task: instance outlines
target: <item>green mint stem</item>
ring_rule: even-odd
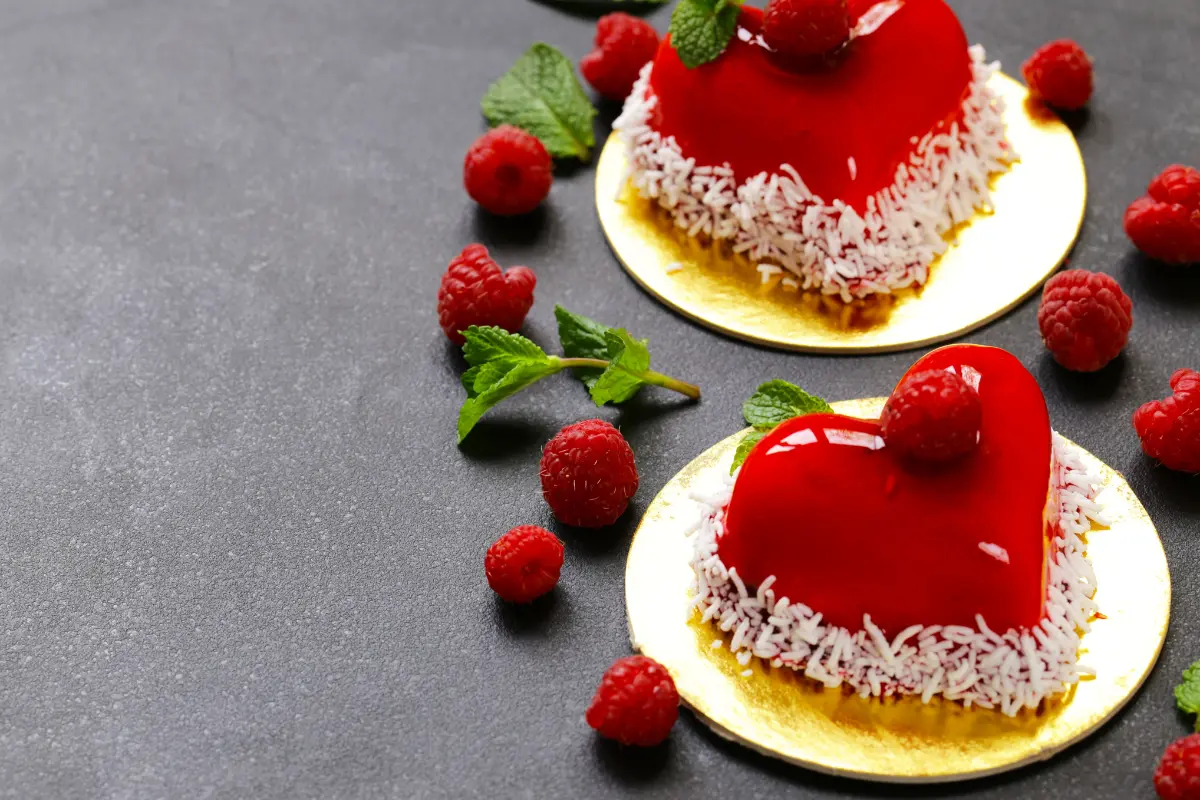
[[[701,393],[699,387],[657,372],[649,370],[641,374],[641,378],[648,384],[659,386],[682,394],[693,400],[700,400]]]
[[[556,360],[561,368],[591,368],[606,369],[610,362],[606,360],[590,358],[557,358]]]
[[[632,373],[646,383],[668,389],[684,395],[693,400],[700,400],[701,392],[699,387],[652,370]],[[602,359],[584,358],[563,358],[558,360],[561,367],[565,369],[582,367],[604,369],[608,367],[610,362]]]

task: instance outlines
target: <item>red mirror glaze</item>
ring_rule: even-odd
[[[735,485],[719,547],[720,556],[750,587],[775,574],[774,592],[823,613],[827,621],[854,631],[862,627],[864,613],[891,636],[911,625],[974,625],[977,612],[997,632],[1039,624],[1045,600],[1047,508],[1057,508],[1057,497],[1048,503],[1051,474],[1052,435],[1044,397],[1032,376],[1014,356],[998,348],[956,344],[930,353],[910,369],[953,368],[976,385],[984,408],[980,447],[971,455],[941,468],[920,467],[901,462],[885,447],[877,422],[827,414],[806,416],[789,421],[770,433],[747,458]]]
[[[790,69],[769,52],[761,40],[762,11],[747,6],[740,10],[739,29],[722,56],[691,71],[685,68],[666,37],[662,43],[652,71],[651,88],[659,100],[652,126],[665,136],[674,136],[685,155],[704,165],[730,164],[739,183],[762,172],[774,173],[785,162],[797,170],[810,190],[828,203],[841,199],[861,212],[866,198],[893,183],[897,168],[914,150],[911,140],[961,118],[961,108],[972,77],[968,43],[958,18],[942,0],[851,0],[851,13],[860,19],[859,32],[828,66],[807,70]],[[873,13],[879,22],[874,30],[864,23]],[[854,175],[848,163],[854,158]]]

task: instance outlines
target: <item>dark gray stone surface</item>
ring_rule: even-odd
[[[786,377],[832,399],[883,393],[915,357],[812,358],[757,349],[704,331],[671,314],[633,285],[609,254],[594,218],[590,168],[561,175],[542,213],[511,223],[480,217],[460,188],[461,154],[481,129],[476,98],[533,39],[547,40],[577,59],[590,48],[592,19],[526,0],[143,0],[12,0],[0,12],[0,796],[18,798],[519,798],[655,796],[1150,798],[1150,775],[1163,745],[1188,730],[1169,697],[1177,673],[1200,654],[1200,587],[1193,568],[1200,534],[1200,482],[1156,469],[1140,456],[1128,416],[1140,401],[1164,395],[1173,368],[1200,365],[1200,272],[1162,270],[1133,256],[1119,226],[1122,210],[1164,163],[1200,160],[1200,7],[1192,0],[965,0],[955,3],[970,34],[1012,69],[1042,40],[1071,34],[1096,56],[1099,87],[1090,113],[1076,120],[1092,183],[1089,216],[1073,264],[1116,274],[1135,300],[1137,323],[1126,357],[1096,377],[1065,375],[1042,353],[1031,302],[969,339],[1013,349],[1039,376],[1060,429],[1127,474],[1157,522],[1175,573],[1174,624],[1158,670],[1131,706],[1095,736],[1049,763],[998,779],[928,790],[873,787],[787,768],[715,739],[686,712],[666,747],[628,754],[595,739],[581,716],[602,670],[627,649],[622,602],[623,555],[637,511],[692,456],[738,427],[742,396],[764,378]],[[690,406],[658,392],[601,415],[620,424],[638,453],[643,483],[633,514],[609,533],[559,532],[569,545],[564,579],[553,600],[521,614],[497,604],[481,576],[484,547],[512,524],[551,521],[537,489],[538,448],[561,425],[595,413],[578,384],[553,379],[491,415],[461,451],[452,443],[461,361],[434,324],[434,290],[449,257],[479,239],[505,264],[527,263],[540,279],[527,334],[551,343],[555,301],[650,338],[659,365],[703,385],[705,401]]]

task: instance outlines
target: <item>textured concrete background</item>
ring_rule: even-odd
[[[1090,212],[1073,264],[1116,274],[1134,298],[1137,324],[1126,357],[1096,377],[1065,375],[1042,353],[1032,302],[969,339],[1013,349],[1042,381],[1057,427],[1126,473],[1158,523],[1175,575],[1174,623],[1159,669],[1131,706],[1100,733],[1047,764],[997,779],[930,790],[873,787],[786,768],[716,739],[685,712],[667,747],[628,754],[595,739],[581,716],[602,670],[627,650],[622,601],[623,554],[638,510],[693,455],[739,427],[739,403],[758,381],[783,376],[831,399],[883,394],[915,355],[824,359],[759,350],[699,329],[666,311],[626,278],[608,251],[593,215],[590,167],[561,175],[543,212],[517,224],[480,217],[460,189],[461,154],[482,128],[476,99],[533,39],[547,40],[576,60],[589,50],[593,20],[528,0],[24,0],[0,6],[0,796],[19,798],[511,798],[664,796],[1143,798],[1161,747],[1187,730],[1169,696],[1179,670],[1200,656],[1200,585],[1193,570],[1200,533],[1200,484],[1144,462],[1128,420],[1137,403],[1162,395],[1176,366],[1200,367],[1200,272],[1166,272],[1133,256],[1119,226],[1122,209],[1166,162],[1200,161],[1199,6],[1192,0],[966,0],[955,3],[972,38],[1013,69],[1040,41],[1074,35],[1097,59],[1098,87],[1091,114],[1077,121],[1091,180]],[[561,425],[595,413],[580,386],[552,379],[489,416],[462,451],[452,444],[462,362],[435,327],[433,294],[448,258],[478,239],[503,262],[533,266],[540,282],[526,333],[551,344],[555,302],[651,338],[656,364],[704,386],[705,401],[691,407],[657,391],[603,416],[620,424],[637,452],[644,484],[632,514],[610,533],[559,532],[568,544],[564,580],[552,601],[520,614],[496,604],[481,575],[484,547],[512,524],[551,521],[538,492],[536,460],[542,443]],[[665,30],[668,9],[651,16]]]

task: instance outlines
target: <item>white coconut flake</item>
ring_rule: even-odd
[[[657,101],[648,85],[652,63],[647,64],[613,127],[625,143],[629,160],[629,180],[638,193],[660,205],[687,234],[729,242],[733,251],[752,260],[765,283],[786,272],[791,280],[773,282],[784,290],[804,289],[841,297],[845,302],[924,284],[931,262],[948,248],[943,235],[978,211],[991,209],[988,176],[1007,170],[1017,157],[1005,134],[1003,100],[986,86],[999,65],[986,63],[982,47],[970,48],[973,76],[960,121],[946,131],[913,138],[914,150],[908,164],[898,166],[895,183],[867,199],[861,212],[835,198],[830,205],[811,192],[793,167],[783,163],[775,174],[761,173],[737,185],[730,165],[697,165],[694,159],[685,157],[674,137],[664,137],[649,125]],[[857,176],[857,163],[851,158],[847,164],[852,178]]]
[[[693,494],[701,506],[701,521],[693,538],[693,611],[733,636],[729,646],[743,668],[755,657],[797,671],[832,688],[844,684],[862,697],[918,694],[928,704],[936,695],[1014,716],[1023,708],[1036,709],[1046,697],[1063,692],[1095,670],[1078,663],[1081,638],[1098,609],[1094,599],[1096,584],[1083,537],[1095,524],[1104,525],[1096,499],[1102,480],[1088,471],[1076,449],[1055,433],[1052,476],[1060,502],[1059,534],[1053,539],[1048,572],[1046,609],[1039,627],[997,633],[977,614],[975,627],[930,625],[908,627],[890,641],[867,615],[857,631],[821,624],[821,614],[797,601],[775,595],[773,575],[751,593],[738,575],[721,562],[717,543],[724,530],[725,509],[731,499],[733,479],[718,468],[709,479],[716,486]]]

